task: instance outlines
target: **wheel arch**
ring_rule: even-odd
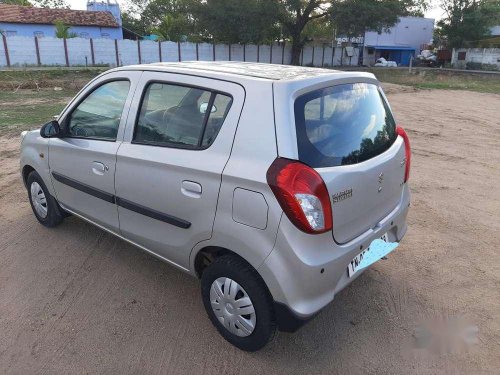
[[[249,262],[242,257],[242,256],[231,250],[224,247],[210,245],[202,248],[197,251],[194,258],[194,263],[193,261],[195,275],[199,278],[201,278],[203,271],[217,258],[226,255],[232,255],[236,256],[240,258],[247,263]]]
[[[34,169],[31,165],[27,164],[28,165],[24,165],[22,169],[22,177],[25,187],[27,187],[27,181],[28,177],[31,172],[35,171],[35,167]]]

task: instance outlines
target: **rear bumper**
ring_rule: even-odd
[[[290,332],[297,329],[332,301],[335,295],[363,273],[359,272],[349,279],[347,272],[347,266],[358,253],[369,246],[373,240],[388,232],[390,242],[400,242],[407,230],[406,219],[409,207],[410,198],[409,189],[405,186],[400,202],[397,207],[374,227],[355,239],[345,244],[340,245],[332,241],[331,233],[326,233],[319,235],[309,235],[297,230],[284,214],[282,217],[274,249],[258,270],[266,283],[275,301],[279,329]]]

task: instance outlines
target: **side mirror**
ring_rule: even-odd
[[[205,102],[201,104],[199,108],[200,114],[205,114],[208,108],[208,104],[210,103]],[[209,112],[213,113],[217,111],[216,105],[212,104],[211,111]]]
[[[54,120],[52,120],[41,127],[40,132],[41,137],[46,138],[54,138],[61,137],[62,134],[60,125],[59,125],[58,121]]]

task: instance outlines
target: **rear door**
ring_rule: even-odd
[[[346,243],[371,228],[376,227],[379,222],[396,208],[401,199],[403,190],[405,150],[403,141],[396,133],[396,125],[386,99],[381,90],[375,83],[345,83],[324,88],[305,93],[295,100],[294,109],[299,160],[316,169],[322,177],[329,191],[333,210],[333,236],[337,243]]]
[[[144,72],[134,100],[135,115],[129,117],[125,139],[117,154],[116,191],[121,233],[126,237],[177,265],[188,268],[189,252],[196,243],[211,237],[222,173],[229,156],[244,98],[244,90],[238,84],[199,77],[159,72]]]

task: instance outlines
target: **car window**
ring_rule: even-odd
[[[208,147],[214,140],[223,122],[231,104],[231,100],[229,96],[202,89],[172,84],[160,83],[151,83],[147,88],[143,98],[133,140],[136,143],[196,149]]]
[[[130,82],[124,80],[122,81],[115,81],[106,83],[100,86],[89,95],[74,109],[69,118],[67,128],[68,136],[107,140],[116,140],[117,133],[124,105],[129,92]]]
[[[310,92],[298,98],[295,103],[295,117],[299,155],[300,160],[313,167],[328,167],[358,163],[367,160],[384,152],[392,145],[396,138],[396,125],[391,112],[383,96],[376,85],[363,83],[344,84]]]
[[[214,140],[219,131],[226,116],[231,106],[232,98],[228,96],[220,94],[216,94],[214,101],[214,106],[208,120],[201,144],[204,148],[211,144]]]

